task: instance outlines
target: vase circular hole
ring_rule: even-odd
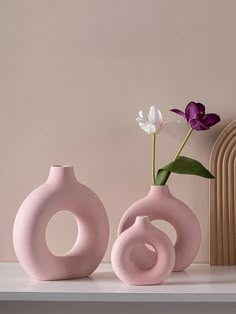
[[[160,230],[167,234],[171,241],[172,241],[173,245],[175,245],[177,239],[177,235],[176,230],[173,226],[173,225],[168,222],[164,220],[160,219],[161,220],[157,220],[151,221],[152,226],[153,225]]]
[[[141,262],[135,266],[142,270],[146,271],[152,268],[156,264],[158,257],[158,253],[153,246],[149,243],[136,243],[133,248],[131,254],[131,259],[135,265],[136,264],[135,262],[137,259]],[[149,264],[146,263],[145,256],[144,257],[143,261],[142,259],[142,255],[140,255],[140,249],[142,250],[144,246],[150,250],[154,253],[155,253],[155,259]],[[145,263],[145,267],[141,266]]]
[[[155,252],[155,248],[151,245],[147,243],[143,244],[150,250],[154,252]]]
[[[66,210],[61,210],[51,217],[47,225],[45,237],[46,237],[46,241],[48,248],[53,255],[58,256],[63,256],[67,254],[71,249],[74,245],[78,238],[79,234],[79,226],[75,216],[70,211]],[[70,231],[66,233],[66,237],[64,230]]]

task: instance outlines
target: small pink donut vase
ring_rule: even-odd
[[[56,165],[51,167],[47,181],[36,189],[25,199],[18,212],[15,220],[13,232],[13,241],[16,255],[22,267],[33,279],[40,280],[60,280],[85,277],[89,276],[97,267],[100,263],[105,253],[107,247],[109,235],[109,226],[107,214],[102,203],[94,192],[84,185],[78,182],[74,174],[73,166],[60,166]],[[64,256],[56,256],[50,252],[47,246],[45,237],[46,227],[52,216],[62,210],[69,210],[75,217],[79,226],[79,235],[72,249]]]
[[[149,218],[146,216],[138,216],[132,226],[126,230],[118,237],[113,246],[111,257],[113,269],[120,280],[129,285],[150,285],[159,284],[169,277],[169,276],[173,270],[175,262],[175,253],[173,245],[171,241],[166,234],[155,227],[151,224]],[[154,248],[155,262],[150,269],[143,269],[137,266],[130,257],[135,246],[140,243],[143,244],[149,244]]]
[[[175,251],[175,260],[174,271],[184,271],[194,260],[199,250],[201,239],[201,231],[199,222],[192,210],[185,204],[171,195],[168,186],[152,186],[148,194],[148,195],[134,203],[124,214],[120,222],[118,230],[118,235],[122,235],[125,230],[132,226],[137,216],[143,216],[145,215],[149,217],[150,221],[159,220],[163,220],[168,222],[175,228],[177,237],[174,247]],[[132,251],[131,258],[136,265],[136,267],[143,269],[148,269],[156,264],[156,253],[150,250],[144,245],[140,245]]]

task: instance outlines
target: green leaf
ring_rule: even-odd
[[[165,184],[171,172],[181,174],[194,175],[204,177],[210,179],[214,179],[214,176],[199,162],[193,159],[183,156],[179,156],[176,160],[159,169],[156,178],[156,183],[157,185],[161,185]]]

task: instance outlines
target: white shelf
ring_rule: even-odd
[[[87,301],[91,302],[95,301],[110,302],[236,302],[236,267],[211,267],[207,265],[193,265],[184,272],[178,273],[173,273],[162,285],[156,286],[128,286],[119,281],[113,272],[110,264],[102,264],[91,277],[77,280],[43,282],[31,280],[18,263],[0,263],[0,300],[23,301]]]

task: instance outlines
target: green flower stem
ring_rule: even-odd
[[[156,182],[154,181],[156,181],[155,176],[156,176],[156,172],[155,168],[156,168],[155,164],[156,160],[156,134],[154,134],[156,133],[152,134],[152,176],[153,184],[154,186]]]
[[[179,157],[190,136],[193,130],[192,127],[188,132],[183,141],[173,160],[174,161]],[[171,173],[172,172],[167,171],[163,172],[163,174],[158,183],[158,185],[166,185],[167,182]]]
[[[192,127],[188,132],[185,138],[184,139],[184,140],[178,151],[175,156],[174,160],[172,161],[175,161],[179,156],[187,142],[193,130]]]

